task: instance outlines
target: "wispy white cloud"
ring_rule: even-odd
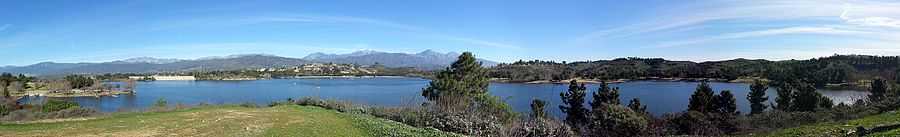
[[[859,0],[765,0],[743,1],[718,0],[684,4],[679,6],[672,6],[659,12],[663,14],[639,20],[640,23],[592,31],[571,40],[583,44],[590,44],[607,41],[613,41],[623,38],[657,34],[685,28],[693,28],[719,21],[727,21],[744,25],[751,24],[773,24],[779,22],[799,21],[816,22],[816,26],[842,26],[840,27],[808,27],[812,25],[787,26],[780,28],[773,28],[754,30],[734,30],[713,35],[701,36],[692,39],[663,42],[656,47],[666,47],[697,44],[714,41],[754,37],[791,34],[826,35],[844,35],[864,37],[875,37],[885,40],[900,41],[897,35],[900,31],[900,2],[894,1]]]
[[[846,30],[838,29],[830,27],[790,27],[788,28],[781,28],[764,30],[744,32],[732,33],[719,35],[686,40],[672,41],[664,42],[660,44],[655,46],[660,48],[669,47],[681,46],[695,44],[703,43],[712,41],[716,41],[732,39],[738,39],[756,37],[760,37],[777,35],[794,34],[812,34],[835,35],[857,35],[868,34],[872,32],[850,30]]]
[[[317,23],[336,24],[359,25],[366,25],[382,27],[423,34],[425,36],[429,36],[433,38],[451,41],[466,43],[478,46],[484,46],[496,48],[521,49],[519,46],[505,43],[480,39],[437,32],[423,27],[389,21],[369,18],[346,16],[307,15],[305,14],[278,14],[280,15],[261,16],[257,16],[234,19],[230,18],[220,19],[202,19],[198,20],[174,23],[169,22],[152,28],[158,28],[154,30],[157,30],[184,27],[196,27],[188,25],[208,25],[212,24],[224,26],[245,25],[253,24],[276,23]]]
[[[878,3],[867,3],[866,2],[867,6],[861,6],[849,4],[845,4],[843,11],[839,17],[844,20],[849,24],[864,26],[875,27],[884,27],[896,29],[900,29],[900,19],[897,18],[898,14],[900,14],[900,3],[886,3],[880,2]]]

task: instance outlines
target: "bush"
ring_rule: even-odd
[[[675,131],[676,134],[683,135],[692,135],[715,136],[719,136],[723,134],[717,127],[715,123],[708,117],[703,113],[695,111],[689,111],[684,113],[679,114],[675,117],[669,117],[674,119],[668,120],[668,126]]]
[[[294,100],[291,98],[289,98],[285,101],[274,101],[269,103],[268,106],[271,107],[283,105],[287,105],[294,104]]]
[[[602,104],[602,106],[598,106],[599,110],[594,110],[591,117],[592,121],[590,124],[591,125],[590,134],[597,136],[613,137],[624,136],[637,136],[645,130],[648,124],[648,122],[643,115],[623,106],[610,104]]]
[[[438,129],[442,131],[457,133],[475,136],[493,136],[497,135],[501,132],[503,123],[501,117],[495,116],[495,113],[506,113],[512,110],[507,106],[490,103],[474,103],[468,106],[480,106],[467,109],[461,109],[453,111],[448,110],[448,107],[440,107],[443,105],[437,105],[433,102],[422,107],[376,107],[356,106],[349,102],[330,100],[324,100],[308,97],[303,97],[293,101],[295,104],[305,106],[315,106],[342,112],[367,114],[399,122],[416,127],[429,127]]]
[[[53,112],[71,108],[78,108],[79,106],[79,104],[72,102],[59,100],[55,100],[51,99],[52,100],[48,100],[41,108],[41,111],[44,112]]]
[[[167,101],[163,98],[158,98],[154,104],[153,106],[159,108],[166,108],[168,105]]]
[[[44,119],[55,119],[66,118],[85,117],[92,116],[98,114],[98,112],[92,109],[79,108],[75,107],[76,108],[71,108],[57,111],[49,112],[45,112],[25,110],[20,110],[14,111],[3,117],[0,120],[5,121],[30,121]]]
[[[258,108],[258,105],[252,102],[245,102],[243,103],[242,103],[238,106],[249,108]]]
[[[0,116],[9,114],[11,112],[16,110],[18,106],[16,100],[10,98],[0,97]]]
[[[353,112],[366,113],[364,107],[360,106],[358,107],[354,106],[351,102],[344,101],[330,100],[325,100],[309,97],[302,97],[294,102],[295,104],[303,106],[315,106],[324,108],[329,109],[336,110],[340,112]]]
[[[501,120],[494,116],[484,116],[473,113],[457,112],[449,112],[427,111],[424,116],[425,116],[424,125],[427,127],[432,127],[443,131],[457,133],[474,136],[490,136],[499,134],[502,127]]]
[[[506,123],[510,122],[515,119],[519,117],[519,113],[513,110],[511,106],[504,101],[499,98],[500,97],[489,95],[481,95],[476,97],[478,105],[475,112],[480,114],[494,116]]]
[[[510,137],[570,137],[576,135],[572,129],[565,124],[557,120],[552,119],[538,118],[533,119],[525,119],[513,123],[508,127],[504,128],[501,136]]]

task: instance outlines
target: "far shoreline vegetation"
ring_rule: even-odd
[[[900,69],[900,56],[838,55],[808,60],[766,61],[741,59],[698,63],[657,59],[629,58],[583,62],[521,61],[484,68],[470,52],[465,52],[447,68],[435,71],[425,71],[409,68],[394,70],[386,68],[361,75],[365,67],[336,64],[331,66],[355,66],[348,69],[358,72],[342,71],[324,72],[316,75],[351,76],[373,76],[387,74],[402,76],[416,76],[432,79],[422,93],[426,101],[419,106],[389,107],[370,106],[339,101],[302,98],[274,102],[268,106],[292,105],[309,106],[334,110],[341,113],[358,114],[397,122],[422,130],[432,129],[455,134],[473,136],[525,136],[529,137],[560,136],[670,136],[684,135],[705,136],[784,136],[801,135],[824,136],[889,135],[900,132],[899,123],[881,122],[858,122],[892,119],[900,119],[897,110],[900,106]],[[648,113],[639,98],[626,101],[619,99],[620,88],[609,86],[608,82],[625,82],[631,80],[645,80],[696,81],[700,83],[689,99],[688,110],[656,116]],[[505,78],[505,82],[544,83],[569,83],[568,91],[557,91],[563,103],[559,106],[547,106],[546,99],[533,99],[530,113],[515,112],[501,98],[488,94],[487,87],[492,81],[497,82],[499,78]],[[19,121],[96,116],[97,112],[72,102],[52,100],[42,104],[20,104],[11,98],[10,91],[3,87],[5,96],[0,113],[3,121]],[[254,70],[158,73],[158,75],[189,75],[201,80],[219,80],[253,78],[288,78],[304,75],[302,71],[277,68],[272,71],[267,68]],[[137,80],[127,76],[149,76],[145,74],[120,73],[96,75],[70,75],[56,81],[69,89],[112,91],[114,86],[102,83],[123,80],[128,86],[122,89],[135,89],[130,84]],[[835,104],[815,89],[834,87],[863,89],[871,93],[867,98],[851,104]],[[714,91],[708,86],[711,81],[750,83],[750,93],[747,97],[736,96],[730,91]],[[0,78],[2,83],[35,83],[35,78],[22,75],[16,77],[4,73]],[[749,113],[737,111],[735,99],[739,97],[748,99],[752,109]],[[24,128],[17,128],[31,124],[0,124],[0,132],[19,132]],[[546,115],[547,107],[558,107],[566,116],[560,119]],[[778,93],[771,98],[765,96],[767,88],[775,88]],[[169,109],[166,101],[161,98],[157,103],[158,108]],[[586,83],[599,83],[600,89],[586,89]],[[590,90],[594,90],[591,101],[586,98]],[[79,123],[92,121],[75,120],[65,123]],[[155,112],[140,112],[136,115],[149,115]],[[831,126],[827,124],[855,124],[842,126]],[[241,104],[250,107],[256,107],[252,104]],[[771,99],[775,104],[765,104]]]

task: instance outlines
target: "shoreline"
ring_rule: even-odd
[[[754,79],[738,79],[729,81],[724,79],[708,78],[666,78],[648,77],[650,78],[626,79],[609,80],[587,79],[580,79],[580,78],[564,80],[547,80],[525,81],[511,81],[507,79],[503,78],[491,78],[490,82],[507,83],[530,84],[568,84],[572,80],[576,80],[580,83],[593,84],[597,84],[605,82],[608,83],[623,83],[635,81],[657,81],[680,82],[692,82],[707,81],[714,82],[737,83],[748,83],[753,82]],[[760,79],[764,81],[769,81],[764,79]]]
[[[56,97],[60,98],[75,97],[91,97],[112,96],[116,95],[135,94],[131,92],[119,91],[112,91],[100,93],[92,92],[85,92],[82,90],[78,90],[82,92],[74,93],[51,93],[47,90],[30,90],[32,91],[27,91],[24,93],[12,93],[11,96],[16,97],[26,97],[30,96],[45,97]]]

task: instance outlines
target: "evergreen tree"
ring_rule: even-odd
[[[643,114],[647,114],[646,107],[647,109],[646,105],[641,104],[639,98],[634,98],[629,102],[628,107],[629,108],[636,112]]]
[[[464,52],[450,67],[436,74],[435,79],[430,82],[427,88],[424,89],[422,95],[429,100],[436,100],[443,96],[474,96],[486,94],[489,82],[489,78],[487,76],[487,70],[482,67],[480,62],[478,62],[471,52]]]
[[[880,78],[875,78],[871,84],[870,88],[870,93],[871,93],[868,97],[868,99],[872,102],[880,102],[886,95],[888,89],[885,80]]]
[[[530,106],[532,111],[533,117],[538,118],[544,118],[546,117],[546,113],[545,108],[546,102],[542,100],[538,99],[533,99],[533,100]]]
[[[816,108],[821,107],[823,102],[819,101],[826,101],[821,99],[824,97],[816,91],[816,88],[812,85],[805,83],[797,83],[795,90],[796,90],[793,96],[793,100],[792,105],[790,110],[797,111],[815,111]]]
[[[593,98],[594,100],[589,104],[594,108],[603,104],[602,103],[617,105],[621,104],[619,98],[619,88],[617,87],[613,88],[609,87],[608,83],[602,81],[600,86],[601,86],[598,90],[598,91],[593,93]]]
[[[895,84],[900,84],[900,69],[897,69],[894,74],[894,80]]]
[[[92,78],[79,75],[69,75],[63,78],[71,84],[71,88],[79,89],[82,88],[92,86],[94,81]]]
[[[829,109],[833,107],[834,105],[834,104],[833,100],[832,100],[826,96],[819,94],[818,105],[817,107],[820,108]]]
[[[776,109],[784,111],[790,111],[790,108],[792,108],[794,89],[791,83],[782,83],[781,84],[777,84],[779,85],[777,89],[777,96],[775,100],[776,104],[777,103],[774,107]]]
[[[715,108],[714,103],[714,94],[712,90],[709,86],[708,82],[704,81],[698,85],[698,86],[695,91],[691,96],[689,104],[689,111],[708,112],[713,112]]]
[[[768,85],[767,85],[763,82],[759,80],[755,80],[753,84],[750,87],[751,91],[747,96],[748,101],[750,102],[751,110],[750,115],[762,113],[768,106],[764,103],[769,99],[766,95],[766,90],[768,89]]]
[[[571,80],[568,91],[560,94],[562,103],[559,107],[562,112],[566,114],[565,122],[574,128],[583,127],[588,120],[587,116],[588,110],[584,107],[586,92],[585,93],[586,88],[583,84],[579,85],[576,80]]]
[[[715,104],[716,112],[721,114],[734,115],[740,113],[736,111],[737,109],[735,98],[733,94],[728,90],[723,90],[725,91],[721,91],[719,95],[714,96],[715,100]]]

